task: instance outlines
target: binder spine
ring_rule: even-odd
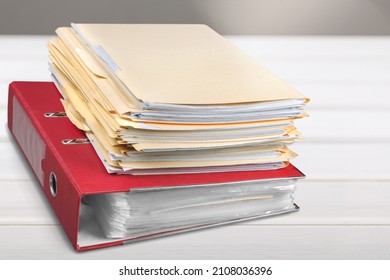
[[[42,187],[43,183],[44,175],[41,164],[45,156],[46,146],[42,138],[37,131],[33,125],[31,119],[28,117],[26,112],[16,97],[17,96],[13,96],[12,101],[10,99],[9,104],[12,104],[12,110],[8,110],[12,116],[12,120],[8,122],[11,130],[25,156],[28,160],[28,161]]]
[[[41,187],[64,229],[76,250],[79,250],[77,243],[77,238],[79,217],[79,213],[81,198],[77,191],[71,177],[64,168],[64,165],[56,152],[55,144],[49,135],[44,134],[45,130],[41,127],[42,121],[38,122],[36,117],[42,115],[44,118],[44,112],[38,112],[31,109],[25,101],[22,95],[18,94],[19,88],[23,86],[24,82],[14,82],[9,85],[8,108],[8,126],[10,131],[20,148],[39,182]],[[27,85],[22,91],[31,90]]]

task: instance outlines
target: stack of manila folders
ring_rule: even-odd
[[[68,117],[74,125],[85,132],[106,170],[114,176],[150,176],[165,174],[221,173],[244,172],[266,172],[285,169],[296,155],[289,147],[301,137],[292,122],[305,116],[304,107],[308,100],[206,25],[108,24],[72,24],[72,27],[61,27],[56,30],[57,35],[49,43],[49,67],[54,81],[63,98],[62,102]],[[87,203],[107,238],[130,238],[181,229],[195,228],[252,218],[273,215],[297,210],[293,197],[297,178],[286,175],[279,178],[256,180],[244,180],[221,183],[175,187],[136,189],[123,193],[108,193],[89,196]]]

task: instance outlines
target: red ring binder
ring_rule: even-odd
[[[247,171],[203,174],[153,175],[120,175],[107,173],[91,145],[78,144],[72,145],[65,145],[61,142],[65,139],[85,139],[84,133],[76,128],[66,117],[49,118],[44,115],[48,112],[62,112],[63,108],[60,99],[60,95],[53,83],[49,82],[14,82],[9,85],[8,117],[8,125],[11,132],[28,162],[66,233],[75,249],[80,251],[123,244],[130,241],[166,235],[194,229],[188,228],[137,237],[130,240],[125,238],[119,240],[97,239],[96,243],[87,244],[80,242],[80,238],[86,234],[81,227],[88,218],[84,216],[83,211],[82,199],[88,195],[118,192],[125,192],[133,189],[148,188],[183,187],[194,185],[226,183],[225,182],[302,178],[303,174],[291,164],[282,169],[263,171]],[[194,228],[207,227],[211,225],[202,225]],[[290,211],[297,211],[297,207]]]

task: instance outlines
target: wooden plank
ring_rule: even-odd
[[[390,130],[387,129],[387,124],[390,117],[390,110],[345,110],[341,109],[327,110],[311,110],[310,107],[307,111],[310,117],[302,119],[296,121],[295,124],[299,131],[302,133],[305,143],[326,142],[340,142],[344,143],[363,142],[370,143],[379,141],[386,142],[390,140]]]
[[[30,36],[14,36],[0,35],[0,60],[21,60],[35,58],[41,58],[46,57],[47,49],[47,44],[51,36],[36,36],[38,35]]]
[[[28,180],[24,181],[9,181],[1,182],[0,195],[0,225],[25,225],[29,224],[34,225],[53,225],[58,224],[58,221],[37,181],[33,180]]]
[[[367,113],[379,110],[388,110],[390,107],[390,98],[388,98],[388,94],[390,91],[390,84],[368,83],[361,83],[358,81],[347,83],[334,83],[322,82],[318,83],[302,82],[294,82],[290,84],[293,87],[298,91],[312,100],[307,105],[307,110],[311,111],[324,110],[343,110],[347,116],[351,111],[359,111],[359,113]]]
[[[390,59],[390,38],[381,36],[360,36],[352,37],[330,36],[225,36],[228,40],[254,57],[281,60],[290,59],[313,58],[332,59],[359,58],[363,59],[368,58]]]
[[[390,156],[389,144],[385,143],[368,144],[364,143],[305,143],[302,142],[294,144],[293,149],[299,156],[291,161],[308,176],[306,180],[321,181],[334,181],[338,180],[347,181],[357,181],[361,180],[370,181],[386,181],[390,180],[390,166],[387,161]]]
[[[10,141],[9,134],[8,136],[7,118],[7,112],[6,108],[0,108],[0,142]]]
[[[376,84],[378,83],[387,85],[390,83],[388,73],[390,73],[390,60],[386,61],[386,60],[365,61],[361,59],[343,61],[337,60],[324,60],[316,59],[308,60],[298,59],[295,61],[277,61],[257,60],[264,66],[281,79],[289,83],[302,82],[326,82],[330,84],[335,83],[351,83],[355,82],[359,84],[372,83]]]
[[[5,108],[7,101],[8,84],[13,81],[50,81],[50,74],[48,70],[47,43],[51,36],[6,36],[2,35],[0,38],[0,94],[0,108]]]
[[[75,252],[59,226],[0,226],[0,259],[156,259],[386,259],[390,258],[390,226],[385,226],[230,226],[209,229],[188,233],[120,246],[80,253]]]
[[[300,212],[257,220],[250,223],[262,225],[355,225],[390,225],[390,205],[389,207],[390,194],[389,181],[383,182],[367,181],[369,182],[329,182],[321,183],[308,180],[300,180],[297,184],[297,189],[294,195],[295,201],[300,207]]]
[[[8,91],[8,82],[0,82],[0,110],[2,110],[6,109],[7,105]],[[1,119],[3,113],[1,111],[0,113],[0,117]],[[0,124],[2,124],[2,122],[1,122]],[[0,120],[2,121],[2,119]]]
[[[8,141],[6,142],[0,142],[0,152],[1,156],[0,167],[0,184],[3,185],[3,182],[7,182],[15,180],[31,180],[35,178],[28,164],[19,148],[16,143]]]
[[[349,83],[358,82],[359,84],[372,83],[380,83],[388,85],[390,82],[387,74],[390,68],[390,39],[385,37],[374,37],[370,38],[364,37],[347,38],[333,37],[269,37],[255,36],[251,37],[231,36],[227,36],[229,40],[257,60],[282,79],[292,84],[299,82],[344,83]]]
[[[242,225],[340,225],[390,225],[390,204],[388,203],[390,199],[390,193],[389,182],[331,182],[321,183],[302,180],[297,183],[297,190],[294,195],[296,203],[301,207],[299,212],[256,220],[249,222],[242,223]],[[2,182],[0,190],[0,225],[57,225],[58,222],[38,183],[31,180],[17,181]]]
[[[50,73],[48,69],[48,59],[38,59],[36,60],[27,60],[23,61],[15,60],[1,60],[2,71],[0,70],[1,77],[0,82],[3,84],[8,84],[13,81],[50,81]]]

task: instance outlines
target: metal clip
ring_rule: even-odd
[[[64,112],[48,112],[50,113],[45,113],[44,116],[50,118],[62,117],[66,117],[66,113]]]
[[[90,143],[89,139],[83,138],[79,138],[75,139],[66,139],[62,140],[62,143],[67,145],[68,144],[86,144]]]

